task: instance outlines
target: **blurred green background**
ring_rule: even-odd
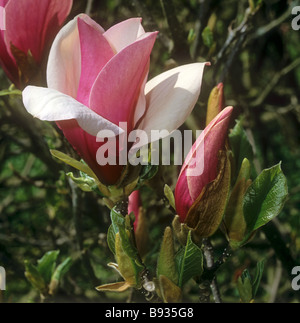
[[[211,67],[206,67],[200,100],[182,129],[204,129],[206,103],[211,89],[220,82],[224,83],[226,105],[234,105],[235,113],[233,120],[243,116],[243,125],[253,145],[257,173],[282,161],[282,169],[288,180],[289,198],[282,212],[270,226],[257,234],[251,243],[233,255],[218,272],[218,281],[224,302],[239,302],[239,296],[236,286],[236,278],[247,267],[252,274],[258,261],[265,260],[265,267],[256,302],[299,302],[300,294],[291,288],[291,266],[300,264],[300,145],[300,32],[292,29],[291,8],[300,3],[283,0],[224,0],[142,0],[105,0],[97,1],[75,0],[69,19],[82,12],[86,12],[105,29],[118,22],[131,17],[142,17],[145,31],[159,30],[159,34],[151,58],[150,78],[173,66],[198,61],[211,61]],[[125,301],[134,296],[129,293],[119,294],[99,294],[94,287],[101,284],[120,280],[119,276],[106,266],[114,258],[107,246],[106,233],[110,222],[109,211],[96,193],[85,193],[71,187],[65,172],[70,169],[52,158],[48,148],[68,147],[56,128],[33,118],[27,114],[18,98],[3,96],[0,101],[0,263],[7,271],[7,287],[5,292],[0,292],[0,302],[39,302],[39,295],[24,276],[24,261],[28,260],[34,264],[49,250],[59,250],[58,264],[68,257],[72,257],[72,265],[62,280],[54,302],[102,302]],[[149,259],[150,269],[155,257],[164,228],[173,219],[153,187],[149,185],[142,190],[143,203],[149,220],[150,240],[153,259]],[[186,301],[196,302],[198,298],[198,286],[191,281],[185,288]],[[163,170],[163,181],[174,187],[178,169],[171,167]],[[212,241],[217,253],[224,249],[224,238],[217,232]],[[6,89],[11,85],[0,68],[0,90]],[[76,210],[71,198],[75,196],[78,200]]]

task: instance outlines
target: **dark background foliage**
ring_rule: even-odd
[[[211,61],[211,66],[206,68],[202,90],[198,104],[182,129],[204,129],[206,103],[211,89],[220,82],[224,83],[226,104],[234,106],[235,112],[233,120],[242,116],[244,127],[254,147],[256,172],[282,161],[282,169],[288,180],[289,198],[281,214],[261,231],[247,246],[236,252],[218,272],[218,281],[224,302],[239,302],[239,297],[236,286],[236,278],[246,267],[252,273],[258,261],[265,260],[265,269],[256,302],[299,302],[299,294],[291,288],[291,268],[300,264],[300,219],[299,215],[300,203],[300,102],[300,32],[291,28],[291,9],[297,2],[281,0],[263,0],[259,9],[253,16],[247,10],[250,2],[254,7],[260,1],[214,0],[127,0],[107,0],[95,1],[75,0],[70,19],[82,12],[86,12],[106,29],[112,25],[127,18],[139,16],[143,18],[143,25],[146,31],[158,30],[159,34],[151,59],[150,78],[173,66],[196,61]],[[72,302],[100,302],[125,301],[133,295],[128,294],[100,294],[94,290],[96,285],[119,280],[119,276],[105,265],[114,259],[107,246],[106,235],[109,224],[109,211],[96,193],[84,193],[73,187],[64,173],[70,169],[52,158],[48,147],[72,152],[55,127],[28,116],[18,98],[2,96],[0,102],[0,264],[7,270],[7,291],[0,293],[0,302],[18,302],[39,301],[38,292],[30,286],[24,275],[24,260],[35,262],[50,250],[60,250],[59,262],[70,256],[73,260],[73,265],[63,280],[55,301]],[[161,238],[163,228],[170,223],[171,217],[154,185],[167,183],[173,188],[178,170],[172,167],[162,170],[164,178],[158,177],[142,190],[143,203],[149,220],[152,252],[153,260]],[[185,289],[186,301],[198,301],[198,287],[191,282]],[[216,253],[223,251],[224,239],[219,231],[212,240]],[[0,69],[0,89],[7,89],[10,84]]]

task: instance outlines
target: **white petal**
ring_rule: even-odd
[[[198,99],[200,93],[204,68],[207,63],[194,63],[177,67],[159,75],[147,82],[145,90],[147,103],[147,111],[139,127],[139,128],[147,133],[150,143],[151,141],[151,130],[168,130],[164,133],[171,133],[183,124],[193,109]],[[148,143],[140,142],[133,148],[137,148]]]
[[[118,126],[105,119],[84,105],[74,99],[73,98],[55,90],[46,88],[31,86],[27,86],[22,93],[23,97],[23,102],[27,111],[35,117],[41,120],[48,121],[58,121],[76,119],[80,127],[85,131],[94,136],[97,136],[98,132],[102,130],[111,130],[116,136],[124,132]]]
[[[104,37],[107,39],[110,44],[117,52],[119,52],[124,48],[136,41],[141,35],[146,34],[141,24],[141,18],[130,18],[115,25],[110,28],[104,33]]]
[[[81,57],[79,33],[78,31],[77,22],[78,17],[76,17],[63,27],[57,35],[52,45],[49,55],[47,69],[47,83],[49,88],[55,89],[63,93],[76,98],[81,72]]]

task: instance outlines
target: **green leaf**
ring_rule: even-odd
[[[233,152],[235,164],[236,173],[237,175],[239,171],[243,161],[246,157],[251,163],[253,159],[253,150],[249,140],[245,131],[242,126],[242,120],[238,120],[240,121],[237,121],[235,126],[231,131],[229,135],[229,140],[230,146]]]
[[[63,276],[67,273],[72,265],[72,259],[69,257],[68,257],[57,267],[52,276],[51,281],[49,285],[49,293],[50,295],[54,295],[56,292]]]
[[[55,280],[60,281],[64,275],[68,272],[72,265],[72,259],[69,257],[62,262],[62,263],[58,265],[53,274],[51,280],[53,279],[57,279]]]
[[[111,219],[113,232],[115,233],[115,234],[119,232],[119,227],[124,227],[125,229],[125,218],[113,208],[114,209],[111,209],[110,215]]]
[[[45,295],[47,292],[47,285],[44,279],[38,270],[38,268],[30,263],[29,261],[25,260],[25,276],[32,286],[38,290],[41,293]]]
[[[164,188],[164,192],[165,196],[167,199],[171,207],[175,210],[176,210],[175,204],[175,200],[174,195],[170,187],[166,184],[165,184]]]
[[[247,303],[251,302],[253,299],[253,293],[251,279],[250,275],[248,270],[247,269],[243,271],[242,275],[238,278],[237,282],[237,286],[241,300],[242,302]]]
[[[180,249],[176,255],[175,260],[176,261],[179,274],[179,281],[178,286],[181,287],[186,282],[190,279],[195,276],[201,276],[203,271],[203,257],[201,249],[195,244],[193,242],[191,238],[191,231],[189,231],[187,241],[186,247]]]
[[[72,179],[82,191],[89,192],[93,191],[97,189],[97,185],[94,179],[90,177],[87,175],[79,177],[75,177],[72,172],[65,174]],[[83,173],[81,172],[81,174],[85,174]]]
[[[98,182],[98,180],[96,176],[90,168],[84,163],[80,161],[78,161],[71,157],[59,151],[51,149],[50,152],[53,156],[67,164],[77,169],[91,177],[95,179],[96,182]]]
[[[230,196],[223,219],[225,233],[230,245],[234,250],[244,243],[245,234],[247,229],[246,222],[244,217],[243,206],[244,196],[249,187],[253,183],[250,179],[250,162],[245,158],[241,166],[238,176],[234,185],[231,191]]]
[[[21,91],[17,89],[13,89],[15,90],[7,89],[9,90],[4,90],[0,91],[0,97],[3,96],[11,95],[15,95],[22,96],[22,91]]]
[[[140,177],[139,181],[142,182],[147,181],[151,179],[157,174],[159,167],[158,165],[154,165],[148,164],[150,165],[144,165],[141,170],[140,173]]]
[[[175,259],[174,243],[172,230],[169,226],[165,230],[161,247],[158,259],[157,266],[157,277],[164,276],[165,276],[175,284],[177,285],[178,283],[178,274]]]
[[[194,41],[196,37],[196,34],[194,29],[190,29],[189,31],[187,40],[189,44],[192,44]]]
[[[115,237],[118,232],[119,234],[122,247],[127,256],[139,266],[144,266],[139,262],[138,251],[137,249],[134,245],[131,238],[130,237],[130,228],[127,228],[126,222],[126,218],[130,223],[130,219],[123,216],[119,213],[113,207],[110,214],[112,223],[108,233],[109,245],[111,250],[115,255],[116,253],[115,246],[113,246],[113,243],[115,243]]]
[[[209,48],[211,48],[213,44],[213,34],[210,28],[208,26],[206,27],[205,28],[202,33],[202,38],[204,45],[208,47]]]
[[[116,232],[114,230],[112,225],[110,225],[108,229],[107,236],[107,240],[108,246],[112,253],[115,255],[116,251],[115,250],[115,236]]]
[[[38,261],[37,269],[43,278],[47,285],[48,284],[49,284],[53,273],[55,269],[56,265],[56,261],[59,254],[59,251],[49,251],[39,260]]]
[[[254,280],[252,280],[249,272],[248,269],[245,269],[242,274],[238,279],[237,282],[237,286],[241,299],[242,302],[246,303],[253,302],[253,301],[255,297],[261,280],[264,268],[264,260],[259,262],[258,262],[256,266],[256,270],[254,278]]]
[[[115,243],[116,256],[115,254],[118,267],[118,270],[127,283],[128,283],[132,286],[140,285],[140,274],[144,269],[144,267],[139,266],[135,260],[134,257],[128,256],[128,250],[125,251],[123,247],[124,243],[121,238],[120,232],[116,234],[115,239],[116,245]]]
[[[180,303],[182,298],[182,292],[180,287],[179,287],[167,277],[163,275],[159,275],[159,285],[162,298],[165,304],[166,303]]]
[[[280,213],[286,200],[288,194],[287,181],[281,169],[281,164],[279,164],[264,170],[262,172],[255,180],[248,189],[244,197],[243,206],[243,210],[247,228],[247,233],[249,235],[259,228],[267,223]]]
[[[254,12],[259,9],[262,4],[262,0],[248,0],[249,4],[249,6],[251,10],[252,13],[256,13]]]
[[[121,244],[123,249],[127,256],[135,262],[138,266],[143,267],[139,259],[138,252],[137,248],[133,245],[133,243],[130,238],[127,232],[129,231],[127,230],[121,226],[119,226],[119,232],[121,240]]]
[[[258,262],[256,267],[256,271],[253,284],[252,283],[253,293],[252,297],[255,298],[260,282],[263,274],[264,268],[264,260],[259,262]]]

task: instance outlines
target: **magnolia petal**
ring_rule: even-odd
[[[5,35],[5,31],[0,31],[0,64],[8,78],[14,83],[17,88],[20,88],[19,76],[18,69],[16,65],[16,63],[9,53],[4,37]]]
[[[225,140],[233,107],[227,107],[218,114],[208,125],[197,139],[186,158],[179,175],[175,190],[176,209],[182,220],[186,215],[192,205],[199,196],[205,186],[216,178],[219,159],[218,158],[218,153],[224,146]]]
[[[178,178],[175,189],[174,195],[175,199],[176,211],[180,219],[180,222],[183,223],[188,212],[194,201],[192,200],[188,187],[186,175],[186,170],[180,173],[182,174],[178,177]]]
[[[45,0],[41,1],[31,0],[10,0],[5,7],[6,11],[6,40],[7,44],[12,44],[21,51],[27,54],[29,49],[36,62],[40,63],[45,49],[51,43],[63,22],[71,10],[73,0]]]
[[[61,29],[54,41],[49,54],[47,69],[47,79],[48,87],[57,90],[74,98],[76,98],[78,89],[81,72],[81,58],[79,32],[77,25],[77,21],[78,17],[76,17]]]
[[[109,42],[116,52],[120,52],[124,48],[128,46],[137,40],[141,35],[146,34],[141,24],[142,18],[132,18],[121,22],[113,26],[104,33],[104,36]]]
[[[100,72],[95,82],[91,91],[89,107],[96,112],[117,125],[120,122],[128,122],[128,132],[131,131],[134,125],[134,111],[141,92],[145,77],[147,75],[149,66],[149,59],[156,37],[157,33],[147,33],[145,36],[125,48],[111,59]]]
[[[136,229],[138,222],[139,214],[139,210],[141,205],[140,194],[138,190],[135,191],[134,191],[129,195],[128,204],[128,213],[129,215],[132,211],[134,213],[135,219],[134,225],[134,229]]]
[[[97,136],[100,130],[107,130],[112,131],[114,135],[118,135],[123,131],[116,125],[111,123],[71,97],[52,89],[31,86],[27,86],[23,92],[23,103],[28,112],[35,117],[45,121],[58,121],[75,119],[83,130],[93,136]]]
[[[77,96],[77,100],[85,105],[89,105],[89,97],[92,86],[96,79],[99,73],[105,65],[114,55],[114,53],[107,40],[103,36],[100,30],[81,18],[78,18],[78,27],[80,39],[81,53],[81,73],[79,87]]]
[[[170,133],[175,130],[184,123],[194,107],[199,97],[202,81],[202,77],[204,68],[207,63],[193,63],[175,68],[159,75],[147,82],[145,89],[147,104],[147,109],[139,128],[147,133],[148,137],[151,142],[151,130],[166,130]],[[133,147],[138,148],[148,143],[141,141]]]
[[[5,41],[5,39],[6,31],[2,30],[0,30],[0,64],[8,78],[14,83],[16,87],[20,88],[19,80],[18,69],[14,60],[11,56],[9,52],[9,47]],[[8,0],[0,0],[0,7],[5,8],[5,7],[8,2]],[[1,14],[4,12],[2,11],[0,13]]]

